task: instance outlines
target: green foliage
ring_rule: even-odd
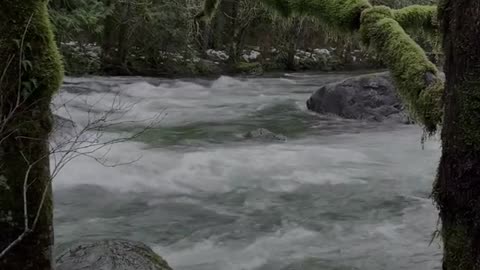
[[[261,61],[263,65],[278,65],[291,67],[296,49],[311,51],[315,48],[337,48],[334,53],[336,58],[346,63],[352,59],[351,53],[361,48],[358,36],[354,31],[359,29],[361,12],[371,6],[367,0],[243,0],[235,1],[207,0],[184,0],[180,1],[160,0],[138,0],[132,1],[110,0],[52,0],[50,3],[51,13],[69,74],[97,73],[101,70],[111,74],[140,74],[155,75],[174,73],[184,70],[199,70],[192,65],[194,59],[206,57],[205,51],[211,49],[224,51],[235,56],[228,61],[237,61],[241,58],[242,52],[248,46],[262,52]],[[398,9],[408,4],[428,4],[429,0],[372,0],[372,4],[385,4]],[[408,29],[409,33],[426,48],[434,48],[437,40],[421,32],[415,32]],[[392,10],[393,15],[404,19],[406,25],[415,10],[407,8],[402,10]],[[329,68],[330,62],[324,63],[317,62],[307,62],[305,68],[319,69]],[[369,58],[355,57],[365,63],[370,63]],[[281,52],[272,55],[272,47]],[[207,18],[208,23],[198,21]],[[74,47],[65,44],[76,43]]]
[[[50,1],[50,15],[58,41],[69,41],[73,40],[85,42],[91,42],[100,36],[103,30],[103,24],[102,22],[108,14],[112,12],[111,8],[102,1],[94,0],[61,0],[60,3],[54,1]]]

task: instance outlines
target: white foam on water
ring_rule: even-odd
[[[309,241],[317,235],[317,233],[300,227],[298,228],[282,229],[270,235],[260,237],[250,244],[233,246],[225,243],[219,243],[212,240],[207,240],[197,243],[191,244],[191,246],[180,250],[170,247],[154,246],[154,251],[164,256],[172,267],[178,269],[197,269],[201,266],[206,267],[200,269],[209,269],[213,264],[215,269],[246,270],[255,269],[262,266],[270,259],[287,258],[303,252],[300,248],[305,241]]]
[[[216,80],[215,80],[211,86],[214,89],[230,89],[234,88],[235,89],[240,90],[244,88],[249,88],[251,87],[251,83],[246,80],[240,80],[232,77],[226,76],[221,76]]]
[[[301,140],[290,140],[285,144],[257,143],[214,146],[176,150],[155,148],[139,142],[127,142],[114,145],[107,154],[110,163],[126,163],[140,159],[134,163],[112,168],[102,166],[92,159],[82,156],[68,164],[54,181],[54,190],[67,189],[84,184],[97,185],[112,191],[129,192],[150,192],[159,197],[148,202],[149,206],[161,205],[165,200],[182,204],[203,204],[202,200],[212,194],[218,196],[236,190],[248,190],[247,198],[241,203],[252,211],[266,209],[274,202],[257,197],[264,192],[289,193],[312,185],[328,188],[331,184],[338,188],[363,187],[376,197],[378,185],[392,186],[392,194],[415,202],[412,207],[395,216],[374,224],[334,221],[325,225],[326,231],[315,231],[292,224],[272,233],[260,232],[255,240],[236,239],[221,241],[216,238],[195,240],[188,237],[170,246],[156,246],[155,250],[165,257],[175,269],[187,270],[246,270],[257,269],[273,260],[284,260],[284,264],[310,256],[334,260],[349,259],[350,266],[360,269],[387,269],[381,266],[389,265],[395,270],[408,265],[410,270],[428,269],[422,261],[417,268],[408,263],[415,254],[420,261],[431,257],[431,249],[426,248],[429,227],[433,230],[436,212],[426,199],[421,200],[420,209],[415,196],[430,188],[435,165],[438,160],[438,142],[432,141],[425,144],[425,150],[421,150],[420,131],[414,127],[394,131],[312,137]],[[79,125],[88,121],[87,110],[94,116],[109,108],[119,98],[124,104],[136,104],[122,119],[147,119],[166,109],[168,114],[162,125],[181,125],[206,121],[220,121],[237,118],[294,97],[297,106],[303,108],[308,94],[291,94],[293,83],[283,88],[259,79],[238,79],[224,76],[208,85],[180,80],[164,82],[156,85],[145,82],[130,82],[126,79],[120,83],[111,78],[106,83],[110,91],[90,92],[78,98],[77,94],[62,92],[57,96],[56,104],[69,101],[69,109],[61,108],[57,112],[62,116],[71,116]],[[116,220],[86,219],[82,222],[65,222],[59,227],[65,235],[76,235],[84,223],[100,223],[93,233],[108,236],[109,231],[117,231],[127,235],[137,233],[130,227],[115,230]],[[61,213],[63,219],[69,213]],[[255,190],[260,190],[259,195],[254,194]],[[100,157],[104,152],[95,153]],[[189,196],[200,194],[207,196]]]
[[[237,118],[247,114],[255,108],[264,103],[274,104],[277,97],[285,94],[274,87],[265,87],[261,83],[238,79],[227,76],[223,76],[212,82],[209,87],[193,82],[176,80],[154,85],[144,81],[133,82],[128,84],[120,80],[115,84],[113,78],[111,83],[101,86],[89,92],[75,93],[62,91],[55,97],[54,104],[56,114],[73,120],[78,123],[86,124],[89,120],[101,117],[103,113],[114,108],[118,109],[123,121],[137,121],[140,125],[142,120],[151,119],[160,114],[169,114],[162,121],[162,125],[179,124],[187,122],[210,121],[219,121]],[[258,99],[263,93],[268,95]]]
[[[176,152],[164,149],[149,149],[145,144],[129,142],[115,145],[109,151],[108,157],[111,164],[119,164],[140,159],[132,164],[128,164],[112,168],[104,167],[91,158],[81,157],[68,164],[55,181],[55,187],[65,187],[83,184],[93,184],[124,191],[139,190],[155,191],[162,193],[227,192],[240,187],[260,187],[270,191],[291,191],[305,184],[321,185],[326,184],[346,184],[353,183],[358,184],[365,183],[357,178],[366,172],[360,169],[340,168],[342,162],[357,162],[369,159],[361,153],[344,149],[318,145],[314,146],[295,144],[283,145],[277,144],[222,148],[184,152]],[[97,156],[102,156],[103,152],[98,152]],[[321,167],[317,165],[324,163]]]

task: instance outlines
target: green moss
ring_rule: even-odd
[[[476,150],[480,150],[480,128],[479,130],[480,115],[477,113],[480,112],[480,82],[476,81],[471,81],[469,82],[464,82],[463,84],[456,87],[458,94],[459,99],[457,103],[460,109],[458,115],[458,128],[462,129],[462,134],[464,143],[469,146]]]
[[[240,73],[252,75],[259,75],[263,73],[263,68],[261,64],[257,62],[250,63],[244,62],[238,62],[234,67],[234,71],[238,73]]]
[[[0,230],[2,234],[0,245],[6,241],[11,241],[23,232],[23,226],[12,226],[12,224],[23,224],[23,182],[30,163],[36,162],[30,171],[28,182],[27,207],[29,215],[30,225],[34,219],[44,193],[46,197],[35,229],[11,254],[6,262],[0,262],[0,268],[7,269],[43,270],[51,268],[52,224],[53,203],[52,203],[48,153],[48,137],[52,127],[50,105],[53,94],[58,91],[63,77],[63,69],[60,55],[56,47],[48,15],[47,0],[4,0],[0,12],[0,68],[5,75],[0,83],[0,93],[1,97],[0,112],[3,116],[8,115],[16,107],[13,116],[5,125],[0,146],[0,173],[7,181],[8,189],[0,189],[0,211],[6,212],[11,211],[12,222],[0,222]],[[31,254],[27,259],[23,254]],[[13,134],[6,138],[4,134]]]
[[[319,19],[330,26],[337,28],[343,31],[353,31],[358,30],[359,26],[360,15],[362,11],[372,6],[367,0],[262,0],[262,2],[285,15],[295,14],[315,17]]]
[[[3,5],[4,7],[0,13],[4,21],[10,18],[10,21],[1,28],[0,51],[2,60],[6,60],[12,56],[18,57],[20,49],[19,43],[28,24],[28,30],[26,33],[23,51],[24,59],[30,62],[31,69],[26,70],[22,70],[22,82],[35,81],[37,86],[32,90],[32,96],[46,98],[50,98],[60,87],[63,77],[63,67],[61,63],[61,57],[55,43],[51,25],[48,14],[47,1],[25,1],[7,0]],[[7,85],[15,89],[18,82],[18,76],[12,76],[11,80],[2,85],[2,92],[5,93]],[[8,12],[18,13],[18,16],[23,15],[19,18],[13,19]],[[9,66],[10,71],[9,74],[18,74],[19,70],[13,71],[14,66]],[[19,59],[17,57],[14,61],[18,63]],[[5,65],[8,61],[1,61]],[[7,66],[1,66],[4,70]]]
[[[398,10],[394,10],[394,19],[405,29],[422,29],[426,31],[436,31],[438,27],[437,12],[437,6],[412,5]]]
[[[386,7],[374,7],[363,12],[361,21],[362,23],[360,31],[364,42],[373,47],[390,70],[394,78],[397,87],[412,116],[418,121],[423,124],[427,132],[431,133],[435,132],[441,120],[442,112],[441,98],[443,90],[443,83],[439,76],[439,73],[434,64],[429,61],[424,51],[403,29],[392,17],[393,12]]]
[[[443,263],[444,269],[453,270],[457,270],[474,269],[474,263],[472,260],[473,256],[470,256],[472,241],[472,236],[468,232],[467,227],[462,225],[457,224],[447,225],[444,224],[444,228],[442,230],[442,235],[444,246],[444,259]]]

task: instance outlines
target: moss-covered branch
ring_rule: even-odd
[[[262,0],[263,3],[282,13],[280,14],[287,15],[294,14],[311,16],[319,19],[330,26],[346,31],[356,31],[360,26],[360,16],[362,11],[372,6],[367,0]]]
[[[278,2],[289,3],[290,12],[294,12],[319,17],[325,22],[338,28],[354,31],[359,29],[364,43],[374,48],[384,62],[391,71],[400,94],[413,117],[424,126],[429,133],[435,132],[442,119],[442,105],[443,81],[436,66],[429,60],[424,51],[404,30],[404,28],[410,29],[419,28],[432,32],[436,31],[436,16],[437,10],[435,6],[423,6],[417,5],[395,10],[385,6],[371,6],[368,1],[358,0],[347,1],[321,0],[283,0],[277,1],[271,0],[268,2]]]
[[[396,10],[383,6],[372,6],[368,0],[262,0],[262,2],[276,10],[282,15],[287,16],[294,14],[312,16],[320,19],[330,27],[336,28],[345,31],[360,31],[364,43],[374,48],[391,71],[400,94],[414,118],[423,125],[428,132],[433,133],[441,122],[443,107],[441,101],[443,89],[443,82],[436,67],[428,58],[424,50],[406,33],[404,29],[422,29],[431,32],[435,32],[437,27],[436,15],[438,9],[434,6],[426,6],[416,5]],[[211,8],[216,0],[207,0],[206,6]]]
[[[413,117],[423,124],[428,132],[434,132],[441,120],[442,113],[441,98],[443,90],[443,82],[436,67],[427,57],[424,51],[404,30],[397,21],[393,19],[394,12],[390,8],[383,6],[377,6],[364,11],[362,15],[360,31],[364,42],[375,49],[392,73],[400,94],[407,106]]]
[[[364,43],[374,48],[384,62],[391,71],[400,94],[412,115],[418,122],[422,123],[429,133],[435,132],[442,119],[442,105],[441,100],[443,89],[443,82],[435,65],[429,60],[424,51],[403,29],[423,29],[433,33],[436,29],[436,16],[437,10],[435,6],[423,6],[417,5],[395,10],[385,6],[371,6],[367,0],[282,0],[277,1],[271,0],[267,2],[288,3],[289,11],[319,17],[325,22],[338,28],[354,31],[359,29]]]
[[[437,6],[413,5],[397,10],[393,10],[393,18],[405,29],[410,29],[414,30],[421,29],[429,32],[436,31],[438,27],[437,12]]]

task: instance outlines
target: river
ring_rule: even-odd
[[[268,78],[241,78],[221,77],[215,80],[198,79],[108,78],[67,78],[64,87],[54,101],[60,107],[55,113],[71,118],[80,126],[117,102],[132,104],[121,116],[128,120],[118,128],[109,129],[105,137],[135,133],[148,123],[139,121],[161,115],[161,123],[129,141],[113,145],[108,153],[109,161],[128,164],[112,167],[102,166],[92,158],[80,157],[69,163],[54,180],[55,208],[55,237],[59,250],[80,239],[125,238],[145,242],[166,259],[175,270],[397,270],[401,269],[416,270],[440,269],[441,249],[438,239],[430,243],[437,224],[437,212],[429,196],[440,153],[438,140],[434,139],[421,143],[422,132],[419,127],[368,123],[317,115],[306,110],[305,103],[311,93],[324,83],[343,79],[351,74],[306,74],[296,73]],[[244,137],[244,133],[263,128],[288,137],[287,142]]]

